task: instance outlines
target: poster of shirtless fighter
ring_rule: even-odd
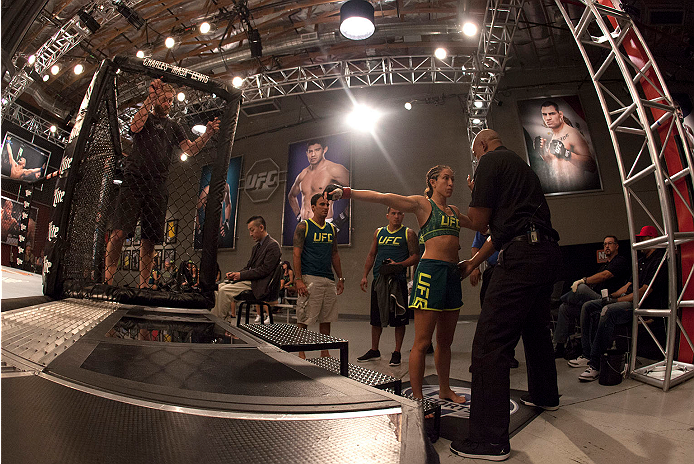
[[[286,191],[283,222],[282,246],[293,246],[293,235],[298,221],[310,219],[313,215],[311,207],[311,197],[317,193],[322,193],[327,184],[336,183],[342,185],[350,185],[351,149],[351,134],[344,133],[296,142],[289,145]],[[338,244],[349,244],[351,235],[350,228],[350,201],[345,199],[331,202],[327,220],[336,227]]]
[[[602,184],[598,164],[588,128],[584,111],[577,95],[517,101],[530,165],[540,179],[545,194],[553,195],[602,190]]]

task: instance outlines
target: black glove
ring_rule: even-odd
[[[569,159],[572,153],[566,149],[562,141],[558,140],[552,140],[549,145],[549,153],[554,154],[558,158]]]
[[[329,200],[333,201],[341,199],[343,197],[344,189],[342,185],[336,184],[330,184],[325,187],[324,193],[324,197]]]

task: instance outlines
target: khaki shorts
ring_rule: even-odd
[[[308,288],[310,285],[308,297],[300,296],[297,301],[297,323],[307,325],[307,326],[315,323],[327,323],[337,321],[338,315],[336,288],[335,281],[324,277],[320,277],[303,274],[303,281]]]

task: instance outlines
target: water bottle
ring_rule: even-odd
[[[304,311],[306,307],[307,307],[311,289],[314,284],[312,281],[307,287],[307,292],[308,290],[309,295],[303,296],[301,296],[297,302],[298,310]]]

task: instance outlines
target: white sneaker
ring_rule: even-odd
[[[585,382],[592,381],[596,380],[599,376],[600,375],[600,371],[595,369],[590,366],[588,366],[586,370],[581,374],[579,376],[579,380]]]
[[[259,315],[257,315],[254,320],[254,323],[260,323],[261,319],[261,316]]]
[[[568,361],[568,365],[571,367],[576,368],[584,368],[588,366],[589,359],[581,355],[578,358],[574,359]]]
[[[264,320],[264,324],[270,324],[270,319],[268,315]]]

